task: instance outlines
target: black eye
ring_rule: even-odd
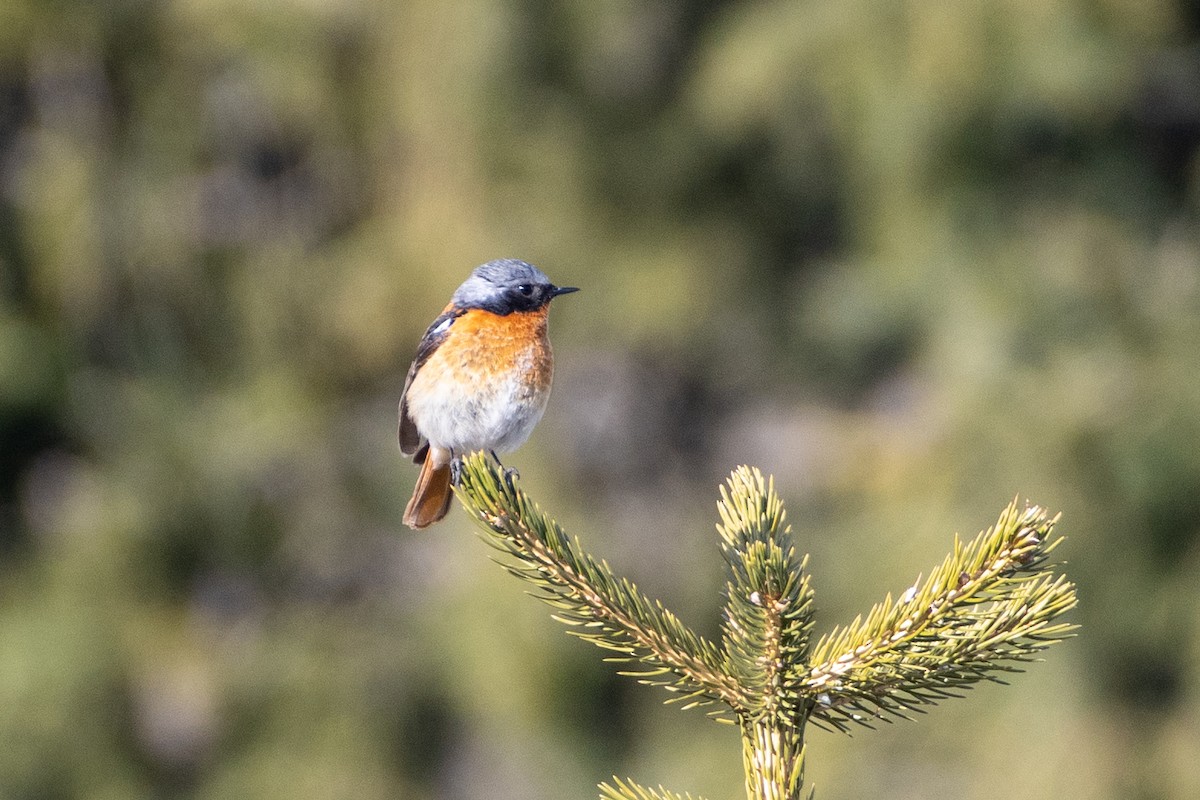
[[[534,287],[530,284],[521,284],[516,286],[516,291],[523,296],[530,297],[533,293]]]

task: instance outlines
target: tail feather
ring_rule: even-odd
[[[403,522],[411,528],[420,529],[427,527],[441,520],[447,515],[452,495],[451,484],[451,468],[449,462],[439,466],[435,463],[440,459],[427,457],[422,464],[413,495],[406,507]]]

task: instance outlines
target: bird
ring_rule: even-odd
[[[398,439],[401,452],[421,466],[413,494],[405,509],[403,522],[412,529],[423,529],[446,517],[463,454],[487,450],[498,463],[498,453],[510,452],[524,443],[545,411],[553,379],[553,355],[547,333],[549,304],[557,297],[579,289],[554,285],[540,269],[520,259],[497,259],[478,266],[453,294],[450,302],[425,331],[409,369],[399,403]]]

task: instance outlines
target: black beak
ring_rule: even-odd
[[[562,287],[552,286],[550,294],[552,298],[561,295],[575,292],[579,290],[578,287]]]

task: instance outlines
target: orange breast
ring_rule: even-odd
[[[490,376],[516,369],[521,373],[521,381],[536,392],[547,390],[552,380],[553,358],[547,335],[547,307],[533,312],[515,312],[502,316],[478,309],[469,310],[455,321],[448,340],[433,357],[443,355],[447,357],[445,366],[460,379],[488,380]]]
[[[450,379],[480,390],[493,380],[515,380],[535,395],[550,389],[554,368],[553,354],[546,333],[547,309],[501,315],[474,308],[456,319],[444,341],[420,370],[426,378]]]
[[[546,336],[547,310],[499,315],[474,308],[455,318],[443,340],[420,367],[409,386],[405,400],[406,408],[421,435],[437,446],[459,453],[480,449],[493,449],[504,452],[514,449],[525,440],[545,409],[553,373],[552,353]]]

